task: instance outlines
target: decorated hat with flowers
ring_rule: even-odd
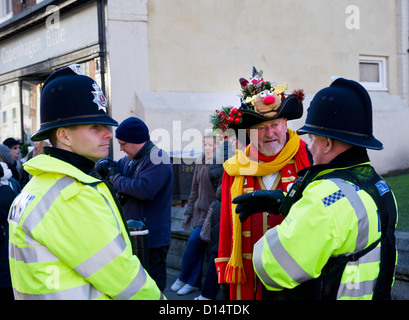
[[[302,89],[298,90],[294,90],[291,94],[286,95],[287,83],[281,83],[279,84],[264,80],[262,70],[258,71],[254,66],[252,76],[249,80],[242,78],[239,79],[241,87],[241,106],[238,108],[230,107],[223,107],[222,110],[216,110],[216,114],[212,116],[213,129],[220,129],[224,131],[228,129],[246,129],[259,123],[280,118],[285,118],[288,120],[300,119],[303,113],[303,107],[304,93]]]

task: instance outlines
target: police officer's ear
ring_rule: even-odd
[[[348,143],[335,139],[327,137],[323,137],[324,141],[324,148],[323,150],[324,154],[330,155],[331,156],[331,160],[338,155],[344,152],[352,147],[352,145]]]
[[[334,140],[331,138],[326,137],[322,137],[322,138],[324,142],[324,146],[323,150],[324,154],[327,154],[331,152],[334,148]]]
[[[58,145],[62,145],[67,147],[71,147],[72,143],[70,132],[70,129],[67,127],[61,127],[56,130],[55,134],[57,142]]]

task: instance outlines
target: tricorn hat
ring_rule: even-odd
[[[216,109],[216,115],[213,115],[211,119],[215,129],[220,129],[224,131],[228,129],[246,129],[259,123],[280,118],[285,118],[289,120],[300,119],[303,114],[303,107],[304,93],[302,89],[293,91],[293,93],[288,95],[284,94],[287,87],[286,83],[278,84],[263,80],[263,70],[258,71],[253,66],[253,76],[248,80],[244,78],[239,79],[242,91],[241,98],[241,105],[239,108],[225,107],[221,111]]]

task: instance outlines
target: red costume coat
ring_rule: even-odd
[[[243,265],[246,278],[246,282],[243,284],[230,283],[230,300],[258,300],[262,299],[262,285],[253,270],[252,257],[254,244],[265,234],[267,230],[279,224],[285,218],[280,215],[271,215],[267,218],[267,212],[252,214],[242,225],[242,251]],[[234,178],[224,172],[223,178],[221,207],[219,249],[218,258],[215,260],[219,283],[225,283],[225,275],[226,267],[232,251],[233,227],[231,209],[232,200],[230,191]],[[310,165],[306,149],[306,143],[301,140],[298,152],[294,158],[281,169],[276,179],[272,189],[280,189],[287,193],[293,182],[298,178],[296,172]],[[266,189],[261,177],[247,176],[243,186],[243,193],[248,193],[262,189]]]

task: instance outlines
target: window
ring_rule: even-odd
[[[11,0],[4,0],[0,2],[0,23],[1,23],[11,18],[12,18],[13,14],[12,11]]]
[[[40,107],[39,109],[40,101],[40,94],[42,83],[40,80],[36,81],[22,81],[22,112],[24,131],[25,138],[25,142],[30,143],[30,139],[31,135],[38,131],[40,127]]]
[[[361,56],[359,59],[359,66],[360,82],[367,90],[376,91],[387,91],[386,68],[386,58],[382,57]]]
[[[0,99],[1,103],[0,108],[1,117],[0,130],[0,141],[4,141],[7,137],[13,137],[21,139],[21,122],[19,118],[20,114],[19,112],[20,108],[19,90],[19,86],[18,81],[13,82],[0,86]]]

